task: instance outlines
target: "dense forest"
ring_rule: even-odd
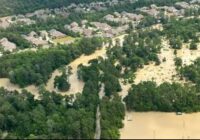
[[[110,99],[106,97],[102,100],[100,105],[101,105],[101,138],[104,139],[118,139],[120,136],[118,128],[123,128],[123,124],[122,121],[124,118],[125,114],[125,110],[124,106],[121,102],[121,98],[118,96],[114,96],[114,97],[111,101]]]
[[[154,82],[148,81],[144,82],[137,85],[133,85],[127,97],[125,97],[124,102],[125,100],[126,104],[128,110],[141,111],[153,111],[174,112],[195,112],[200,111],[200,100],[199,95],[196,88],[192,86],[182,85],[175,83],[169,84],[171,83],[164,83],[158,86]]]
[[[121,90],[121,86],[120,86],[118,78],[120,74],[116,67],[108,60],[105,60],[101,58],[97,59],[95,59],[90,61],[90,65],[89,66],[85,66],[81,65],[79,67],[78,73],[79,79],[84,81],[85,85],[83,93],[87,91],[92,93],[93,94],[100,92],[100,88],[103,83],[105,85],[104,89],[105,95],[101,101],[100,100],[101,121],[101,138],[106,139],[118,139],[120,136],[119,132],[119,128],[123,128],[122,120],[124,119],[125,113],[125,108],[122,102],[121,101],[121,97],[119,97],[117,93]],[[113,119],[109,119],[114,115],[115,116]]]
[[[71,98],[62,96],[58,94],[45,91],[41,93],[40,100],[34,100],[33,95],[25,91],[21,94],[14,92],[9,92],[3,89],[0,89],[0,95],[1,105],[0,116],[1,138],[18,139],[24,138],[37,139],[61,138],[66,139],[79,138],[92,139],[94,135],[95,125],[95,113],[94,109],[96,103],[89,99],[91,98],[85,98],[86,95],[82,95],[78,96],[76,101],[72,103]],[[87,102],[87,106],[85,106],[85,102]]]
[[[63,71],[61,76],[56,76],[54,80],[54,88],[56,88],[61,91],[68,91],[70,88],[69,78],[69,74],[64,71]]]

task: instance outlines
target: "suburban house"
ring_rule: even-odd
[[[41,46],[48,45],[48,41],[45,40],[36,33],[36,32],[33,31],[31,32],[27,35],[22,35],[24,38],[33,44],[37,46]]]
[[[53,39],[62,38],[67,36],[65,34],[61,32],[56,30],[57,29],[51,29],[49,32],[50,37]]]
[[[17,45],[11,42],[6,38],[4,38],[0,40],[0,46],[2,46],[4,50],[4,51],[8,51],[13,52],[17,47],[15,46]]]

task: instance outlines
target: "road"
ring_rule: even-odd
[[[101,115],[99,106],[98,104],[96,115],[96,127],[94,139],[100,139],[101,135],[101,131],[100,118]]]

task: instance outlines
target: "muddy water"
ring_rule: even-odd
[[[108,45],[109,44],[105,44],[102,49],[95,51],[96,52],[92,54],[87,56],[88,55],[83,55],[68,65],[69,66],[72,68],[72,76],[71,74],[69,78],[69,82],[71,85],[69,91],[65,92],[61,92],[62,95],[68,95],[75,94],[79,92],[82,92],[84,85],[84,83],[82,81],[78,80],[77,69],[80,64],[87,65],[89,61],[96,58],[101,57],[105,58],[106,56],[106,48]],[[59,75],[61,75],[61,74],[57,69],[52,75],[51,79],[48,82],[46,88],[49,91],[55,91],[59,92],[54,88],[54,78]],[[114,44],[115,46],[117,38],[119,41],[120,45],[122,45],[124,38],[125,35],[122,35],[112,39],[113,46]]]
[[[140,69],[136,72],[135,84],[137,84],[141,82],[142,81],[154,81],[158,84],[160,84],[164,82],[171,82],[176,80],[177,81],[179,80],[175,79],[173,81],[173,75],[177,75],[176,66],[175,68],[174,60],[175,56],[172,49],[170,49],[169,42],[163,40],[162,44],[163,48],[161,49],[161,53],[159,54],[159,58],[161,62],[161,64],[157,66],[153,63],[149,64],[150,65],[145,65],[144,68]],[[161,61],[165,58],[166,58],[166,61],[164,62]]]
[[[77,68],[79,64],[83,64],[86,65],[91,60],[100,57],[106,57],[106,48],[108,45],[109,44],[105,44],[100,50],[94,51],[96,52],[92,54],[87,56],[85,55],[83,55],[68,65],[66,66],[71,66],[72,68],[72,74],[69,78],[69,81],[71,85],[70,90],[67,92],[61,92],[62,95],[67,95],[74,94],[78,92],[81,92],[84,86],[84,84],[83,82],[78,80],[77,75]],[[10,82],[8,78],[0,78],[0,87],[4,87],[5,89],[13,91],[14,90],[21,92],[22,89],[18,86],[11,83]],[[54,87],[54,79],[58,74],[58,77],[61,73],[58,71],[60,70],[55,70],[52,74],[52,75],[48,82],[47,81],[46,89],[50,91],[57,91]],[[25,89],[32,93],[34,96],[35,94],[35,98],[39,98],[39,93],[38,88],[33,85],[26,87]],[[124,38],[125,34],[120,36],[119,36],[112,39],[113,44],[116,44],[116,39],[119,39],[121,45],[122,45]],[[35,51],[34,49],[33,51]]]
[[[146,139],[144,138],[153,139],[164,139],[162,138],[169,139],[191,139],[200,138],[199,128],[200,124],[200,113],[177,115],[175,113],[171,113],[151,112],[142,113],[134,112],[127,112],[126,115],[124,122],[125,126],[124,128],[120,130],[122,140],[123,139],[131,139],[129,138],[138,139]]]
[[[11,83],[8,78],[0,78],[0,87],[4,87],[6,89],[10,91],[12,91],[17,90],[15,91],[21,92],[22,90],[23,89],[18,86]],[[35,96],[35,99],[38,99],[39,95],[38,89],[34,86],[32,85],[30,86],[29,86],[25,88],[23,88],[30,92]]]
[[[136,77],[135,80],[135,84],[137,84],[143,81],[154,81],[158,84],[160,84],[164,82],[168,82],[170,83],[174,82],[185,83],[185,81],[180,81],[180,79],[176,70],[174,59],[176,57],[174,54],[174,50],[170,48],[169,43],[168,41],[164,40],[163,40],[162,44],[163,48],[161,49],[161,53],[158,55],[161,62],[161,64],[157,66],[153,63],[146,65],[141,69],[140,69],[135,73]],[[183,65],[189,65],[193,63],[193,61],[199,57],[200,57],[200,45],[198,49],[199,50],[189,50],[189,47],[188,49],[187,44],[184,44],[182,48],[183,49],[177,50],[177,57],[179,57],[182,59],[183,63]],[[163,62],[163,60],[165,57],[167,61]]]
[[[83,86],[84,88],[84,83],[82,81],[78,80],[77,69],[80,64],[86,65],[91,60],[97,58],[101,56],[101,57],[105,57],[106,53],[106,47],[104,47],[100,50],[98,50],[94,53],[93,54],[88,56],[84,55],[83,55],[68,65],[69,66],[72,68],[72,75],[70,75],[69,80],[69,84],[70,82],[71,86],[69,90],[70,91],[65,92],[61,92],[61,94],[66,95],[75,94],[79,92],[82,92]],[[60,70],[56,70],[52,75],[51,80],[50,78],[47,84],[46,89],[49,91],[56,91],[56,89],[54,87],[54,78],[59,75],[61,75],[62,74],[58,71]]]
[[[140,113],[138,112],[126,112],[126,116],[124,122],[124,128],[120,130],[122,140],[123,139],[180,139],[191,139],[200,138],[199,128],[200,124],[200,113],[187,114],[181,115],[177,115],[174,113],[149,112]],[[166,81],[169,82],[185,82],[180,80],[177,76],[176,77],[177,73],[176,68],[174,62],[175,57],[173,51],[169,46],[169,42],[163,40],[163,47],[159,56],[160,60],[166,57],[166,61],[157,66],[154,64],[147,65],[143,68],[138,70],[136,73],[135,83],[137,84],[143,81],[154,80],[158,85]],[[196,50],[189,50],[186,44],[184,44],[181,50],[177,50],[177,57],[180,57],[183,61],[183,65],[188,65],[192,63],[196,58],[200,57],[200,49]],[[127,87],[126,85],[124,89],[123,87],[122,97],[125,97],[127,94]]]

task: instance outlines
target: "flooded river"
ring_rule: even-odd
[[[175,113],[171,113],[151,112],[142,113],[136,112],[127,112],[126,115],[124,122],[125,125],[123,129],[120,130],[122,140],[123,139],[153,139],[195,139],[200,138],[200,128],[199,130],[200,122],[200,113],[185,114],[181,115],[176,115]]]

